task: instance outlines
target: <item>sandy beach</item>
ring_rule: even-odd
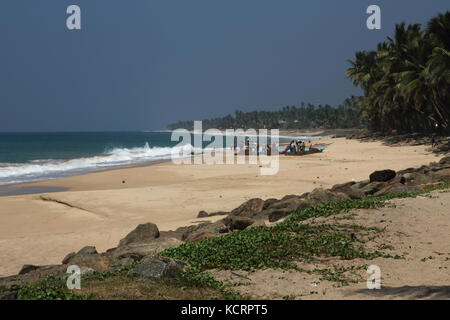
[[[99,253],[117,245],[118,241],[139,224],[147,222],[156,223],[160,230],[169,230],[206,220],[195,218],[200,210],[210,212],[231,210],[250,198],[280,198],[289,194],[300,194],[318,187],[328,188],[336,184],[353,180],[365,180],[372,171],[389,168],[397,170],[420,166],[438,160],[437,156],[425,151],[426,146],[405,146],[397,147],[385,146],[380,142],[363,142],[340,138],[321,141],[330,144],[323,153],[299,157],[280,156],[280,168],[278,174],[270,176],[260,176],[258,165],[176,165],[171,162],[142,167],[118,169],[53,180],[27,184],[26,187],[41,188],[64,188],[62,192],[0,197],[0,277],[17,273],[23,264],[47,265],[60,263],[66,254],[88,245],[95,245]]]

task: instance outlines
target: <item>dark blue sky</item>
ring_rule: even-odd
[[[237,110],[274,110],[286,105],[298,105],[300,101],[336,105],[349,96],[360,93],[345,77],[348,59],[352,59],[356,50],[375,48],[377,43],[393,33],[395,22],[423,23],[436,14],[450,9],[450,0],[386,0],[382,1],[350,0],[124,0],[0,0],[0,131],[70,131],[163,129],[168,122],[222,116]],[[382,31],[371,31],[366,28],[366,8],[371,4],[379,4],[382,10]],[[82,12],[82,31],[69,31],[66,27],[66,8],[71,4],[80,5]]]

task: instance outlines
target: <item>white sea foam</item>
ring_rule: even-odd
[[[190,145],[174,147],[150,147],[147,142],[144,147],[130,148],[115,148],[97,156],[66,160],[50,159],[35,160],[24,163],[0,163],[0,185],[40,180],[59,177],[70,176],[81,172],[90,171],[119,166],[129,165],[142,162],[169,159],[175,154],[180,156],[192,153],[198,153],[202,151],[196,150]]]

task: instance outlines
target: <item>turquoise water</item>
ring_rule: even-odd
[[[74,175],[82,172],[96,170],[104,168],[127,165],[147,161],[152,161],[170,158],[172,150],[179,142],[171,140],[171,133],[165,132],[100,132],[88,133],[0,133],[0,184],[8,184]]]

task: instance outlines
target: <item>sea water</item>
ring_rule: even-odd
[[[171,132],[67,132],[63,133],[0,133],[0,185],[19,183],[71,176],[87,172],[117,167],[128,166],[148,162],[171,159],[173,151],[176,151],[181,154],[181,150],[173,150],[176,148],[188,148],[189,152],[200,153],[202,150],[196,150],[190,145],[179,146],[179,141],[171,141]],[[204,141],[203,148],[210,143]]]

